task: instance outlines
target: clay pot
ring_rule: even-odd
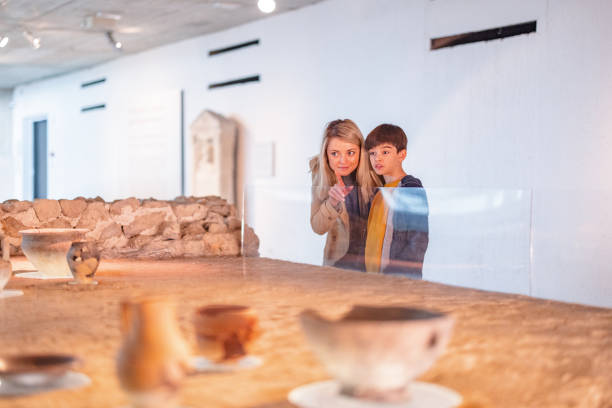
[[[450,337],[454,320],[450,316],[437,312],[401,307],[386,307],[356,306],[340,320],[329,320],[310,310],[303,312],[300,317],[303,330],[310,345],[319,359],[323,362],[330,374],[340,382],[342,393],[353,397],[385,402],[396,402],[410,400],[409,386],[412,381],[429,368],[443,351]]]
[[[248,354],[248,349],[260,335],[258,318],[254,310],[247,306],[235,305],[210,305],[197,309],[194,320],[195,330],[200,351],[208,358],[218,362],[238,359]]]
[[[23,238],[21,247],[27,258],[40,273],[47,276],[60,277],[72,277],[66,257],[68,251],[73,241],[81,241],[89,230],[85,229],[53,228],[45,229],[34,229],[19,231]]]
[[[117,367],[119,380],[123,389],[127,391],[134,408],[171,408],[178,406],[177,392],[185,375],[191,372],[189,347],[182,336],[175,316],[173,303],[164,298],[147,297],[128,300],[121,303],[121,318],[123,337],[123,343],[118,356]]]
[[[0,259],[0,292],[2,291],[8,282],[12,275],[12,265],[10,261],[6,260]]]
[[[100,254],[96,246],[93,242],[73,242],[67,254],[67,261],[73,277],[76,283],[87,284],[96,283],[93,279],[99,265],[100,259]]]

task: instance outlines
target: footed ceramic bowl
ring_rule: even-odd
[[[418,376],[431,367],[448,343],[454,321],[450,316],[436,312],[404,307],[356,306],[339,320],[328,320],[312,310],[304,311],[300,317],[302,326],[309,344],[330,373],[341,383],[341,393],[352,397],[384,402],[396,402],[410,400],[410,383]]]
[[[25,386],[38,386],[48,384],[55,381],[65,374],[79,362],[74,356],[58,354],[50,354],[48,355],[29,355],[7,356],[0,356],[0,378],[5,381],[18,385]]]
[[[213,361],[228,361],[238,359],[247,355],[250,347],[255,340],[260,336],[259,321],[257,315],[254,310],[247,306],[237,305],[210,305],[197,309],[194,320],[195,330],[198,342],[199,349],[205,356]]]
[[[20,231],[22,238],[22,249],[27,258],[40,273],[47,276],[60,277],[72,277],[66,256],[68,251],[71,246],[73,241],[78,241],[83,240],[87,229],[51,228],[44,229],[33,229]]]

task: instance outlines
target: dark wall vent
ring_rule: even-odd
[[[212,89],[225,87],[253,82],[259,82],[260,80],[260,75],[256,75],[227,81],[224,82],[212,83],[208,85],[208,89]]]
[[[87,82],[85,82],[81,84],[81,88],[85,88],[90,87],[96,85],[102,84],[106,82],[106,78],[102,78],[100,79],[94,80]]]
[[[537,26],[537,20],[528,22],[500,27],[479,31],[459,34],[431,39],[431,50],[433,50],[465,44],[492,40],[499,39],[536,32]]]
[[[250,41],[222,48],[211,50],[208,53],[209,57],[237,50],[243,48],[251,46],[259,45],[260,41],[259,39],[258,39]]]
[[[102,110],[106,108],[106,105],[104,104],[97,104],[99,105],[94,105],[82,107],[81,110],[82,113],[88,112],[96,110]]]

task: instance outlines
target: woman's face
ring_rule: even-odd
[[[339,138],[332,138],[329,142],[327,148],[327,156],[330,167],[335,173],[341,176],[346,176],[352,173],[359,166],[360,151],[360,147],[357,145],[343,140]]]

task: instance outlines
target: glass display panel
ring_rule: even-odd
[[[259,256],[308,264],[333,266],[362,272],[392,274],[412,278],[482,289],[524,294],[531,294],[531,216],[532,194],[530,190],[426,188],[380,188],[373,192],[347,188],[345,202],[332,203],[328,190],[321,188],[295,187],[250,187],[245,188],[244,209],[244,222],[259,236]]]

